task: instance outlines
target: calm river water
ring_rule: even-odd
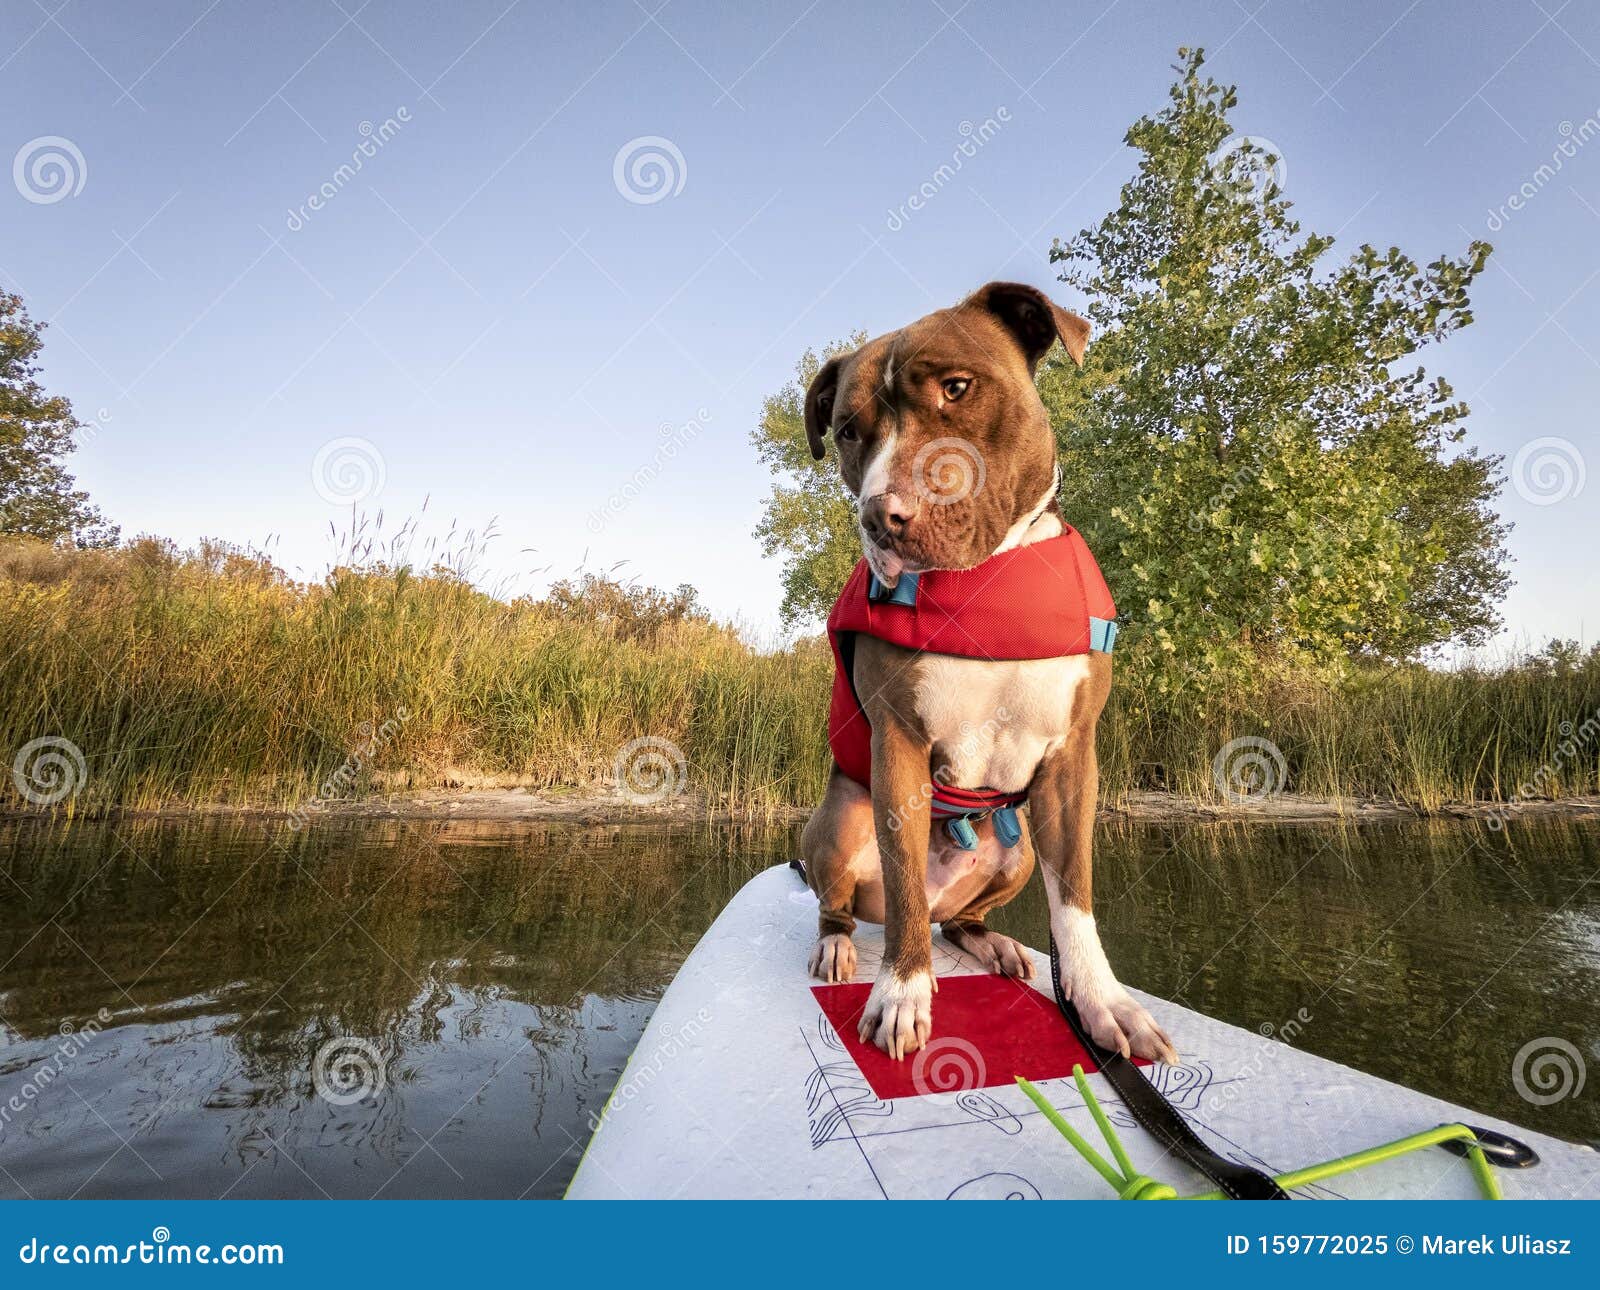
[[[320,821],[300,835],[275,822],[0,823],[0,1197],[558,1197],[651,1009],[701,932],[748,876],[791,855],[796,831],[443,822]],[[1301,1016],[1294,1042],[1309,1050],[1555,1135],[1596,1143],[1600,1135],[1600,825],[1519,822],[1503,835],[1471,822],[1362,826],[1104,826],[1095,869],[1099,916],[1111,960],[1126,981],[1242,1026],[1265,1030]],[[1513,1065],[1525,1043],[1554,1038],[1574,1047],[1594,1079],[1540,1105],[1518,1094]],[[1038,881],[993,924],[1037,945],[1044,937],[1044,899]]]

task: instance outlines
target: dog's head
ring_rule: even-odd
[[[824,457],[824,434],[832,431],[844,481],[858,499],[863,551],[884,585],[894,586],[902,572],[972,568],[1000,548],[1013,528],[1048,504],[1055,477],[1055,440],[1033,380],[1038,363],[1058,339],[1081,366],[1090,324],[1028,285],[996,282],[985,286],[954,307],[941,310],[825,363],[811,383],[805,400],[805,428],[814,458]]]

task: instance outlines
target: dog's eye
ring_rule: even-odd
[[[969,378],[947,378],[940,383],[946,400],[952,402],[958,401],[968,390],[970,383]]]
[[[835,442],[855,442],[858,438],[857,430],[852,422],[846,422],[834,431]]]

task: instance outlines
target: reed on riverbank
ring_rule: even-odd
[[[612,781],[620,760],[648,782],[678,777],[717,807],[748,817],[815,802],[827,776],[825,718],[832,663],[826,644],[813,638],[778,651],[758,649],[698,611],[691,593],[663,594],[593,578],[561,585],[547,598],[504,600],[482,592],[448,566],[425,573],[378,559],[337,569],[320,583],[293,582],[261,557],[214,545],[186,554],[149,538],[114,551],[62,551],[16,539],[0,544],[0,753],[0,803],[81,811],[227,802],[300,809],[322,797],[480,780],[584,788]],[[1156,787],[1204,799],[1219,796],[1214,761],[1232,739],[1265,739],[1282,753],[1282,787],[1317,796],[1394,799],[1426,811],[1455,800],[1570,796],[1600,789],[1600,653],[1558,649],[1494,669],[1358,671],[1338,684],[1268,677],[1203,714],[1164,707],[1154,682],[1124,669],[1100,734],[1102,784],[1110,801],[1131,790]],[[76,750],[45,764],[54,739]],[[1254,768],[1274,777],[1272,754]],[[65,775],[73,789],[53,802]]]

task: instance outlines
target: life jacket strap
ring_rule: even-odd
[[[1028,800],[1026,792],[1004,792],[988,788],[968,789],[940,784],[933,786],[931,800],[933,813],[938,817],[959,816],[980,816],[995,810],[1020,806]]]
[[[885,588],[875,573],[869,575],[867,594],[870,603],[891,604],[914,608],[917,602],[919,574],[903,573],[893,589]],[[1090,639],[1089,649],[1093,652],[1112,653],[1118,632],[1118,623],[1114,620],[1090,616],[1088,620]]]

